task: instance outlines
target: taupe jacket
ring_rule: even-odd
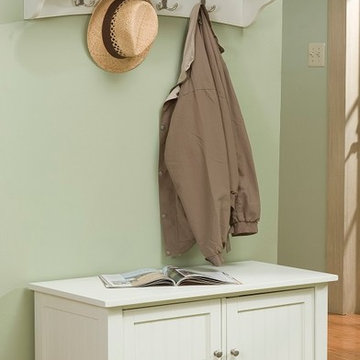
[[[256,233],[260,212],[260,202],[257,182],[251,150],[243,119],[227,69],[221,55],[222,49],[219,45],[206,11],[203,5],[197,4],[194,8],[191,15],[180,76],[177,84],[173,89],[164,103],[160,123],[159,183],[161,222],[166,254],[174,256],[181,255],[197,243],[206,259],[216,266],[223,262],[221,254],[225,246],[229,251],[228,242],[229,235],[247,235]]]

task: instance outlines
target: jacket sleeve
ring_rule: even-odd
[[[235,191],[233,205],[231,211],[231,233],[233,236],[248,235],[254,234],[258,232],[258,222],[260,218],[260,198],[256,172],[251,148],[244,122],[238,102],[230,80],[227,80],[227,95],[229,99],[229,108],[237,158],[238,177],[239,181],[237,191]],[[225,76],[229,77],[227,70],[225,70]]]
[[[237,133],[238,141],[237,139],[238,157],[239,185],[235,197],[235,203],[231,210],[231,233],[233,236],[248,235],[254,234],[258,232],[258,222],[260,218],[260,201],[259,192],[256,174],[251,150],[245,127],[240,124],[235,124],[234,133]]]
[[[227,147],[229,167],[229,176],[231,196],[231,213],[230,222],[232,235],[249,235],[257,232],[257,223],[260,217],[260,202],[259,193],[252,153],[244,122],[236,95],[234,91],[229,73],[225,63],[221,55],[218,43],[212,32],[210,22],[203,21],[203,26],[204,42],[208,58],[211,65],[211,70],[215,85],[218,92],[221,112],[221,116]]]

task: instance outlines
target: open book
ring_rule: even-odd
[[[204,268],[190,269],[181,268],[173,266],[166,266],[161,269],[140,269],[135,271],[119,274],[107,274],[99,275],[99,277],[107,288],[124,288],[135,287],[158,286],[169,286],[192,285],[205,285],[228,284],[241,284],[238,280],[223,272]]]

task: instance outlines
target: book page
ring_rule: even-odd
[[[198,270],[178,268],[177,271],[180,275],[184,277],[179,283],[186,284],[198,283],[199,284],[242,284],[238,280],[225,273],[220,271],[204,269],[202,270]]]
[[[175,284],[179,282],[184,276],[179,272],[177,267],[171,266],[169,265],[163,268],[163,270],[164,274],[168,277],[173,280]]]
[[[158,272],[154,273],[149,273],[142,275],[131,281],[131,285],[135,287],[146,286],[153,286],[157,285],[159,286],[170,285],[174,285],[175,283],[161,272]]]
[[[133,286],[132,283],[133,281],[146,274],[153,273],[161,273],[159,270],[150,268],[142,268],[144,269],[139,269],[134,271],[118,274],[104,274],[99,276],[102,281],[104,282],[105,286],[110,287],[129,287]]]

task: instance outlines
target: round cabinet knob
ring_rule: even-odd
[[[218,358],[222,358],[223,354],[222,351],[218,350],[214,351],[214,356]]]
[[[239,350],[235,349],[233,349],[230,351],[231,355],[234,355],[232,356],[237,357],[239,354]]]

